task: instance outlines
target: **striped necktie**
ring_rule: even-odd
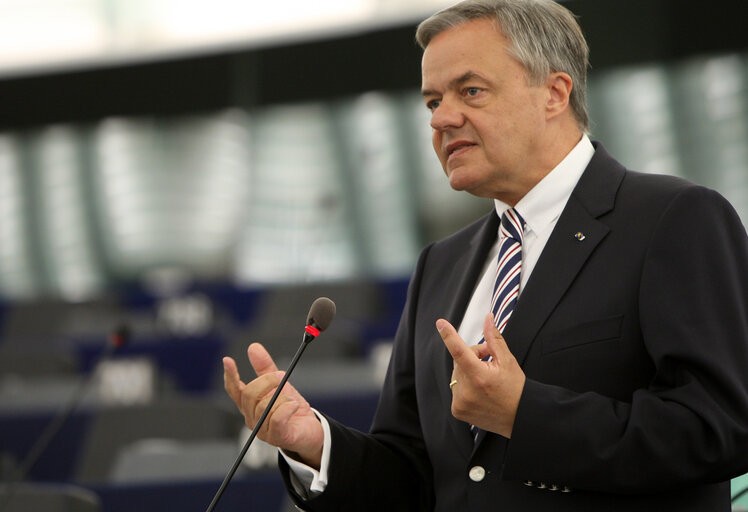
[[[500,243],[497,270],[492,296],[491,307],[495,324],[501,333],[504,329],[512,314],[518,299],[522,261],[522,250],[523,234],[525,223],[517,211],[512,208],[503,213],[499,230]],[[486,339],[482,336],[478,344],[484,343]]]
[[[497,272],[492,299],[491,307],[498,330],[502,333],[513,312],[518,299],[520,283],[520,278],[522,263],[522,252],[523,234],[525,222],[516,210],[512,208],[506,211],[502,217],[500,229],[500,245]]]
[[[513,312],[518,299],[522,261],[522,245],[525,222],[516,210],[510,208],[503,214],[499,231],[500,244],[496,277],[492,296],[491,307],[495,323],[499,331],[503,332]],[[471,426],[475,439],[480,431],[477,427]],[[485,343],[485,338],[481,337],[479,344]],[[483,360],[490,360],[490,355]]]

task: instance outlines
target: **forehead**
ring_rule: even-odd
[[[422,61],[422,77],[424,88],[431,82],[441,82],[445,80],[451,80],[469,70],[485,75],[498,72],[502,68],[510,65],[510,60],[518,64],[508,53],[510,42],[501,32],[495,21],[487,19],[478,19],[469,21],[441,32],[432,39],[424,50]]]

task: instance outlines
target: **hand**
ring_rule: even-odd
[[[319,469],[324,437],[322,426],[306,400],[287,382],[257,435],[262,440],[287,452],[287,454],[314,468]],[[284,372],[279,371],[266,349],[261,344],[255,343],[248,347],[249,360],[258,377],[245,385],[240,378],[235,360],[227,356],[223,360],[225,389],[244,417],[248,427],[253,429],[283,377]]]
[[[484,331],[485,343],[468,347],[450,323],[442,319],[437,320],[436,325],[443,340],[454,361],[452,380],[458,381],[452,388],[453,396],[451,410],[454,417],[485,430],[497,433],[510,439],[525,380],[525,375],[493,322],[493,317],[489,312],[484,321]],[[482,361],[488,355],[493,356],[490,361]]]

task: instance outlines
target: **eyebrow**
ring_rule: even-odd
[[[447,89],[459,86],[473,79],[478,79],[483,81],[487,81],[481,75],[473,71],[469,70],[461,75],[449,81],[447,85]],[[424,97],[438,94],[436,91],[428,89],[422,89],[421,93]]]

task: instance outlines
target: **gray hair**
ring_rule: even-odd
[[[573,83],[570,105],[582,131],[588,132],[589,122],[586,101],[586,80],[589,50],[583,34],[573,14],[553,0],[466,0],[433,15],[419,25],[416,34],[417,43],[424,49],[434,37],[446,30],[475,19],[489,19],[496,20],[501,31],[511,41],[510,54],[520,62],[526,70],[530,85],[541,85],[552,72],[566,72],[571,78]]]

